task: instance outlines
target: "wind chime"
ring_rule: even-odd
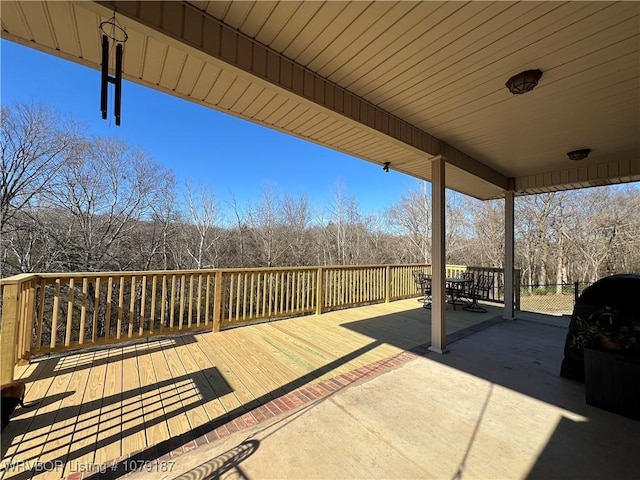
[[[114,97],[114,107],[115,125],[119,127],[121,116],[121,96],[123,47],[129,36],[116,19],[115,12],[112,18],[100,24],[100,30],[102,33],[102,51],[101,100],[100,104],[102,116],[102,119],[107,119],[108,85],[110,83],[114,84],[115,88]],[[111,43],[115,44],[115,69],[113,76],[109,72],[110,47]]]

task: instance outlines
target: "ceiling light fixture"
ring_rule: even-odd
[[[580,150],[576,150],[568,152],[567,155],[571,160],[578,161],[587,158],[591,151],[590,149],[578,149]]]
[[[537,70],[528,70],[517,74],[511,77],[505,84],[511,93],[515,95],[526,93],[534,89],[537,85],[542,75],[542,71],[535,69]]]
[[[391,162],[385,162],[383,166],[383,170],[388,173],[389,171],[389,169]]]

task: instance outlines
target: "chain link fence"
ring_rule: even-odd
[[[576,301],[579,296],[585,288],[592,284],[589,282],[575,282],[568,284],[521,285],[520,290],[520,310],[551,315],[571,315]]]

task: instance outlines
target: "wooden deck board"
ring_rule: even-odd
[[[262,374],[249,359],[249,353],[245,342],[238,341],[235,337],[241,337],[242,335],[239,329],[231,331],[221,332],[216,338],[220,355],[235,373],[236,371],[242,379],[242,383],[253,393],[255,398],[267,396],[275,384],[267,379]]]
[[[187,354],[185,346],[178,343],[175,348],[163,350],[170,369],[171,374],[174,379],[184,379],[176,390],[182,404],[182,410],[185,414],[178,417],[184,422],[185,417],[188,423],[182,427],[185,432],[189,430],[205,424],[209,419],[200,399],[201,392],[197,383],[192,375],[187,374],[182,362],[182,357]]]
[[[16,368],[16,374],[27,383],[27,401],[42,399],[41,404],[31,409],[18,409],[15,418],[3,434],[3,443],[7,437],[10,443],[3,447],[3,461],[61,459],[68,463],[64,475],[74,474],[78,467],[85,468],[107,462],[137,450],[148,448],[191,431],[196,427],[237,417],[270,400],[390,357],[429,341],[430,333],[429,311],[424,309],[413,299],[325,313],[231,329],[218,333],[202,333],[154,339],[135,345],[112,345],[99,350],[55,357]],[[496,309],[487,315],[448,310],[448,333],[495,316],[500,310]],[[16,475],[19,471],[0,471],[4,479]]]
[[[180,435],[188,430],[187,424],[182,418],[182,403],[177,389],[182,388],[188,383],[187,379],[173,379],[163,351],[156,350],[151,352],[150,356],[157,382],[160,399],[160,404],[156,407],[163,410],[169,433],[171,437]]]
[[[298,325],[294,324],[279,328],[287,328],[287,334],[297,342],[302,342],[309,349],[318,349],[324,346],[333,350],[328,362],[322,365],[333,364],[330,368],[325,367],[326,373],[336,375],[365,365],[395,353],[395,351],[390,351],[389,347],[382,345],[375,339],[351,332],[345,329],[325,326],[307,325],[302,323]],[[337,366],[337,360],[348,357],[350,359]],[[360,351],[359,355],[351,357],[354,351]]]
[[[26,448],[20,448],[21,444],[34,436],[32,432],[36,427],[31,424],[39,409],[45,409],[40,399],[44,399],[54,379],[53,373],[55,362],[47,360],[31,364],[29,369],[17,367],[20,371],[19,379],[26,383],[25,401],[34,405],[27,409],[20,409],[12,421],[12,425],[3,433],[2,442],[3,462],[28,460],[24,453],[30,450],[28,444],[24,444]],[[20,422],[23,427],[19,429],[15,428],[15,422]],[[18,472],[6,472],[7,478]],[[12,431],[18,431],[10,438]]]
[[[52,423],[53,426],[46,437],[44,448],[39,460],[45,463],[61,462],[67,464],[69,451],[75,431],[79,426],[77,422],[89,377],[89,369],[80,368],[76,367],[71,374],[70,381],[67,388],[70,395],[64,398],[61,403],[60,409],[56,412],[56,416]],[[63,470],[56,467],[33,477],[41,480],[59,478]]]
[[[123,354],[122,367],[125,374],[122,379],[122,428],[121,439],[123,452],[138,451],[146,446],[145,425],[145,420],[144,415],[139,415],[143,410],[143,405],[141,397],[141,386],[137,350],[135,345],[129,345],[123,349]]]
[[[200,352],[206,358],[210,360],[219,374],[217,377],[210,379],[213,389],[219,396],[221,403],[227,412],[231,412],[244,405],[255,401],[255,397],[244,385],[238,376],[222,358],[219,354],[221,349],[216,342],[218,336],[210,335],[197,336],[197,345],[199,352],[195,349],[194,358],[201,360]]]
[[[71,383],[73,375],[73,368],[71,367],[78,359],[70,359],[66,362],[69,367],[64,369],[62,374],[53,376],[48,389],[43,397],[44,399],[52,397],[52,401],[50,403],[43,401],[38,407],[36,413],[32,418],[29,425],[29,429],[23,438],[20,444],[19,450],[12,458],[12,462],[25,462],[25,465],[32,468],[34,463],[40,460],[41,456],[46,456],[48,452],[46,440],[49,433],[53,430],[57,430],[59,426],[55,422],[58,412],[62,407],[65,395],[55,395],[54,392],[70,392],[69,386]],[[46,367],[52,375],[55,371],[55,367],[47,365]],[[12,473],[18,474],[22,472],[17,471],[9,473],[6,478],[11,478]]]
[[[271,380],[268,390],[272,392],[274,398],[289,393],[281,387],[295,381],[300,375],[286,365],[274,351],[268,343],[256,337],[250,332],[243,333],[247,354],[246,358],[251,361],[255,371],[260,371],[260,377]],[[259,329],[252,329],[255,331],[261,330]]]
[[[151,354],[148,343],[143,345],[137,345],[136,349],[140,382],[142,409],[141,413],[144,420],[146,440],[148,444],[156,444],[169,437],[169,431],[162,406],[162,401],[161,394],[158,388],[158,381],[151,360]]]
[[[226,390],[223,385],[219,390],[219,395],[215,389],[215,385],[219,378],[214,366],[202,354],[201,349],[191,348],[187,348],[187,344],[184,343],[184,337],[178,340],[185,347],[183,356],[181,358],[186,374],[192,377],[199,391],[195,393],[200,396],[201,403],[208,420],[213,420],[226,415],[226,411],[219,398]],[[236,407],[240,404],[238,401]]]
[[[104,390],[109,355],[107,350],[95,352],[92,356],[92,365],[89,370],[87,386],[85,390],[80,409],[69,455],[70,469],[87,468],[94,465],[95,457],[95,448],[100,427],[100,412]]]
[[[121,456],[121,430],[122,426],[121,421],[122,404],[121,400],[123,371],[122,366],[122,347],[118,347],[109,350],[109,354],[104,385],[104,392],[99,417],[99,431],[98,429],[94,464],[100,464]]]

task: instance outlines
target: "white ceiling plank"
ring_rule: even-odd
[[[249,118],[253,116],[246,113],[247,111],[265,91],[264,87],[254,83],[250,83],[243,95],[238,98],[235,103],[231,106],[231,110]]]
[[[184,69],[187,57],[186,53],[171,47],[168,47],[167,52],[160,79],[160,85],[170,90],[176,90],[177,85]]]
[[[46,5],[49,17],[53,26],[53,30],[56,32],[56,44],[58,49],[69,53],[74,56],[80,56],[79,43],[75,26],[75,17],[73,14],[71,5],[65,2],[48,2]]]
[[[176,86],[176,90],[188,96],[191,96],[196,83],[204,68],[205,63],[199,58],[193,55],[188,55],[185,62],[184,67],[179,78]]]
[[[321,58],[335,54],[343,46],[333,40],[338,38],[362,13],[369,6],[370,2],[359,1],[357,2],[348,2],[345,6],[343,2],[325,3],[325,7],[320,10],[320,15],[315,18],[305,36],[301,41],[301,52],[294,57],[296,62],[317,72],[317,64],[313,62],[317,59],[322,62]]]
[[[263,24],[256,34],[255,36],[256,40],[266,45],[270,46],[274,39],[288,23],[291,17],[299,7],[299,2],[292,1],[290,2],[278,2],[275,8],[271,11]]]
[[[151,37],[147,37],[147,42],[142,73],[142,78],[147,81],[153,84],[159,85],[166,56],[169,47],[165,44]]]
[[[46,12],[46,4],[39,2],[20,2],[20,7],[25,17],[29,18],[29,29],[33,37],[34,41],[46,47],[53,49],[58,49],[58,46],[55,41],[52,33],[49,18]],[[4,2],[2,2],[2,7],[4,10]]]
[[[2,30],[22,38],[26,41],[30,41],[34,40],[33,35],[29,28],[28,21],[26,21],[19,2],[3,2],[1,5],[1,14],[0,19],[2,23]]]
[[[198,78],[191,94],[193,98],[204,101],[213,87],[218,77],[222,72],[220,68],[209,63],[205,63],[204,67]]]
[[[285,95],[275,94],[265,102],[263,107],[259,108],[251,117],[255,119],[271,125],[273,124],[266,119],[273,118],[275,112],[279,109],[286,103],[288,99]]]
[[[279,52],[284,52],[300,38],[301,32],[306,26],[322,6],[322,3],[317,1],[313,1],[311,2],[301,2],[298,9],[294,12],[289,21],[293,25],[297,26],[297,30],[282,29],[270,44],[270,47]]]
[[[244,95],[248,93],[251,83],[243,78],[236,77],[232,84],[222,97],[218,103],[219,107],[227,110],[238,111],[233,108]]]
[[[227,93],[238,79],[237,75],[235,73],[224,70],[223,69],[217,77],[215,82],[204,101],[212,105],[219,105],[222,99]]]

